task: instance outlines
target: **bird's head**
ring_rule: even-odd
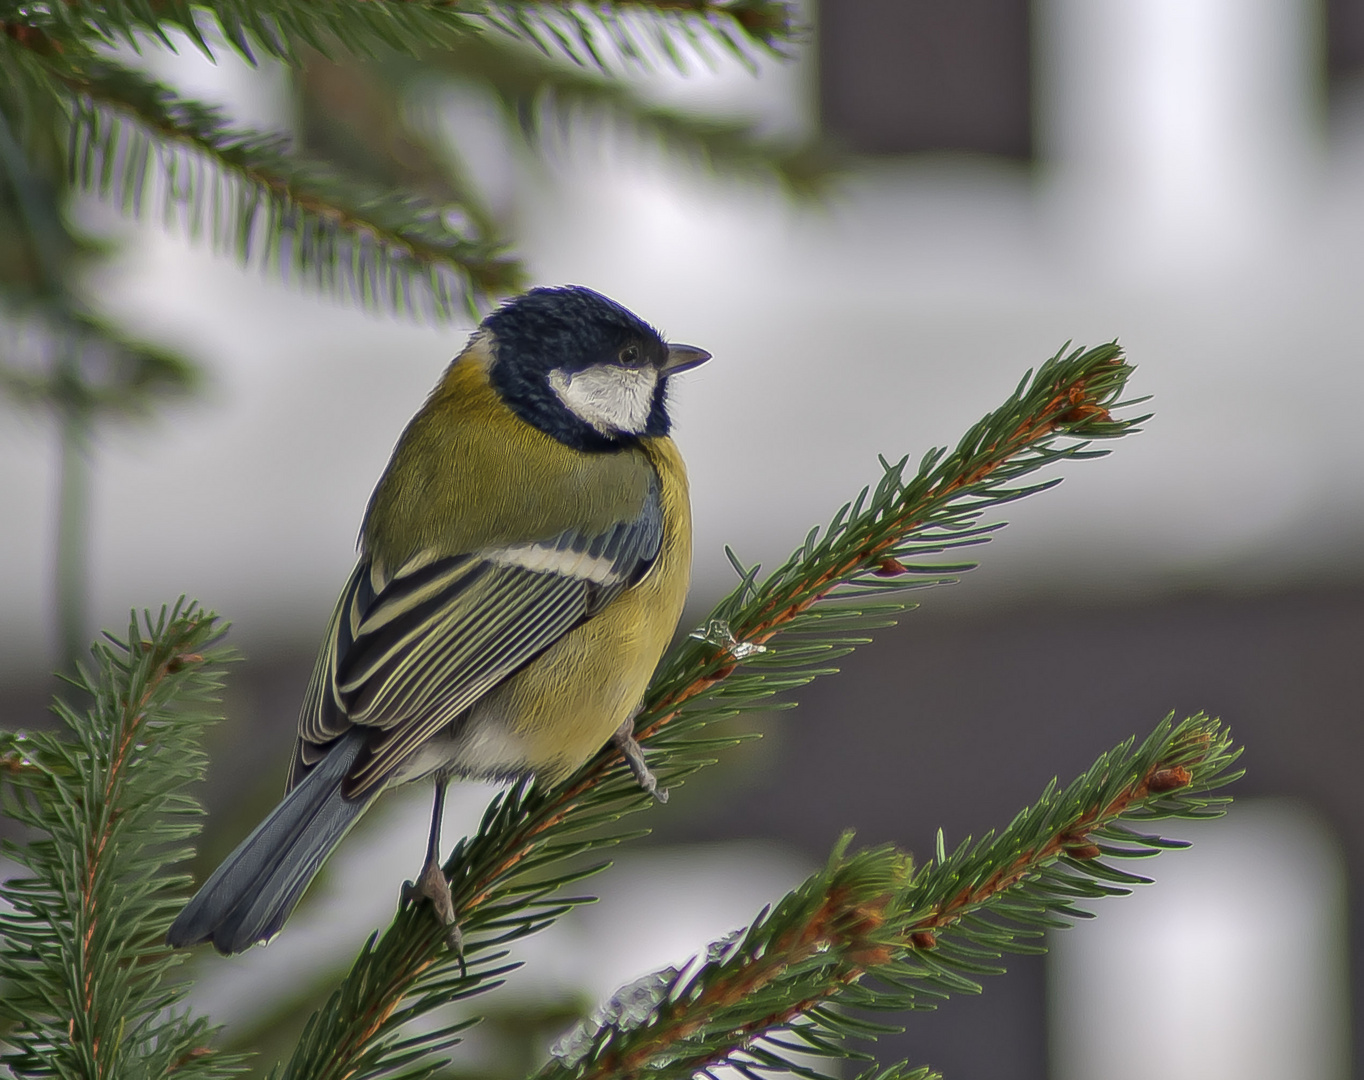
[[[538,288],[507,302],[483,321],[492,353],[490,380],[507,405],[523,419],[568,444],[588,451],[611,449],[641,437],[667,435],[670,426],[666,398],[668,377],[704,363],[711,354],[692,346],[666,343],[657,331],[621,305],[583,286]]]

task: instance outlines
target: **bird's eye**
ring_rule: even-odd
[[[636,365],[639,361],[640,355],[640,351],[637,345],[628,345],[620,351],[619,358],[621,363],[627,365]]]

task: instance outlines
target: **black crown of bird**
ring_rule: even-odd
[[[669,436],[668,379],[710,359],[702,348],[671,343],[625,307],[585,287],[535,288],[488,315],[404,430],[365,510],[356,563],[331,616],[302,705],[284,798],[211,875],[172,924],[166,940],[177,948],[208,941],[224,954],[238,953],[277,934],[323,863],[377,797],[394,785],[432,779],[435,796],[425,862],[415,881],[403,885],[404,902],[428,900],[458,950],[459,928],[440,857],[440,827],[446,786],[451,778],[510,779],[534,774],[538,782],[557,783],[614,738],[643,788],[666,800],[632,735],[634,715],[681,614],[692,564],[690,505],[684,463]]]

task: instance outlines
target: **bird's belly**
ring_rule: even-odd
[[[391,784],[403,784],[416,781],[438,773],[464,779],[507,779],[523,775],[531,770],[528,743],[510,726],[496,718],[471,714],[425,742],[406,758],[394,772]]]
[[[667,640],[667,632],[640,635],[638,623],[627,633],[628,620],[591,620],[564,637],[533,663],[476,704],[455,739],[458,759],[452,767],[463,775],[506,776],[535,772],[542,781],[553,783],[574,770],[601,747],[638,706]]]
[[[641,641],[638,623],[627,633],[628,620],[591,620],[569,633],[527,667],[479,700],[466,715],[441,733],[427,740],[395,770],[391,783],[409,783],[439,772],[468,779],[507,779],[533,772],[547,782],[554,782],[574,770],[603,745],[637,707],[668,638],[661,627]]]
[[[690,519],[684,472],[670,440],[651,450],[663,481],[665,537],[661,556],[644,579],[612,600],[603,611],[574,628],[506,681],[489,691],[444,733],[427,741],[397,770],[394,780],[402,783],[439,771],[470,778],[508,778],[534,772],[540,780],[553,784],[575,770],[597,751],[639,706],[655,668],[673,635],[685,600],[691,558]]]

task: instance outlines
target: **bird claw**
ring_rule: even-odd
[[[667,789],[660,786],[656,777],[646,763],[642,749],[634,735],[634,717],[631,716],[624,721],[612,737],[612,741],[622,753],[629,768],[638,785],[660,803],[667,803],[669,796]]]
[[[433,862],[427,862],[416,881],[404,881],[401,893],[402,905],[415,904],[427,899],[431,902],[434,913],[446,930],[447,944],[457,957],[462,975],[466,973],[463,948],[463,935],[456,913],[448,880],[440,866]]]

